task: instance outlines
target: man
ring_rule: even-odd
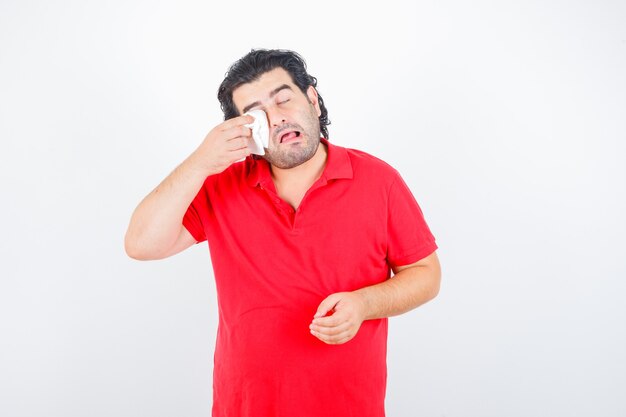
[[[218,293],[219,323],[214,362],[213,416],[272,416],[303,417],[336,416],[382,417],[385,411],[387,317],[404,313],[430,300],[438,293],[440,276],[435,243],[417,203],[395,169],[368,154],[331,144],[327,139],[328,113],[316,88],[317,80],[306,72],[305,62],[294,52],[279,50],[253,50],[231,67],[217,94],[226,120],[209,132],[199,147],[138,205],[131,219],[125,242],[128,255],[139,260],[160,259],[173,255],[198,242],[208,240]],[[256,109],[266,111],[270,129],[270,144],[263,157],[250,156],[251,130],[244,126],[254,121],[243,113]]]

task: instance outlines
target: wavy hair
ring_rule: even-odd
[[[224,79],[219,88],[217,96],[226,120],[239,116],[239,112],[234,105],[232,97],[234,90],[241,85],[257,80],[263,74],[276,68],[281,67],[289,73],[293,82],[305,95],[309,86],[316,88],[318,79],[307,73],[305,60],[294,51],[275,49],[271,50],[263,49],[253,50],[234,63],[227,72]],[[330,123],[327,110],[322,97],[318,94],[318,99],[321,113],[319,117],[320,129],[322,136],[328,139],[329,134],[327,127]]]

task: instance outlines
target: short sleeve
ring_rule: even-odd
[[[206,234],[205,232],[203,219],[205,219],[210,209],[210,204],[207,189],[207,182],[206,180],[202,187],[197,194],[184,215],[182,222],[184,226],[195,239],[198,243],[207,240]]]
[[[395,267],[412,264],[426,257],[435,251],[437,247],[435,240],[424,218],[422,211],[410,190],[398,173],[389,191],[388,204],[387,235],[388,242],[387,249],[387,262],[391,267]]]

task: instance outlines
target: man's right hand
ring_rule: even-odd
[[[207,176],[217,174],[223,171],[233,163],[242,159],[251,154],[250,145],[252,138],[252,133],[250,128],[243,126],[254,122],[254,118],[248,115],[245,115],[230,119],[218,125],[211,130],[197,149],[191,156],[193,163],[201,169]]]
[[[140,203],[133,214],[125,238],[126,253],[132,258],[145,260],[165,258],[183,250],[196,242],[182,224],[183,216],[207,177],[222,172],[233,163],[250,155],[251,151],[248,145],[252,139],[251,130],[243,125],[254,122],[253,116],[240,116],[226,121],[218,125],[209,132],[199,147],[149,194]]]

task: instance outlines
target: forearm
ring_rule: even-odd
[[[125,245],[128,253],[137,257],[153,257],[166,250],[175,242],[180,232],[183,216],[207,177],[210,173],[197,162],[197,156],[193,153],[143,199],[133,213],[125,238]]]
[[[356,290],[356,294],[360,295],[363,302],[366,320],[395,316],[409,311],[431,300],[438,294],[440,283],[440,269],[438,263],[434,265],[413,266],[400,271],[390,279],[378,284]]]
[[[440,278],[440,266],[437,256],[434,251],[431,255],[413,264],[398,267],[394,276],[384,282],[349,292],[342,292],[331,294],[320,303],[310,326],[310,330],[314,336],[329,344],[342,344],[350,340],[355,336],[364,320],[377,319],[402,314],[423,304],[436,296],[439,290]],[[332,314],[328,315],[331,310]]]

